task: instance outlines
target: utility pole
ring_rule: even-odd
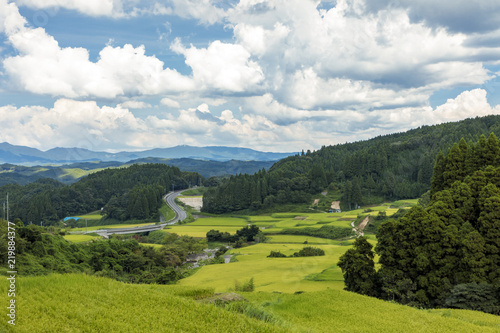
[[[5,221],[6,215],[5,217],[5,213],[6,205],[4,200],[3,204],[2,217]]]

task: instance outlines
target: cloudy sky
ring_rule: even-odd
[[[185,144],[199,146],[218,145],[248,147],[265,151],[294,151],[365,139],[422,126],[500,113],[500,4],[498,0],[457,1],[413,0],[317,0],[170,0],[158,2],[149,0],[0,0],[0,142],[30,146],[44,150],[56,147],[80,147],[101,151],[136,150]]]

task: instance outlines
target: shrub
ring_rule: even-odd
[[[445,303],[447,307],[471,310],[475,310],[493,314],[500,315],[500,299],[497,298],[497,294],[500,292],[499,288],[489,284],[484,284],[469,283],[465,284],[460,284],[453,287],[449,296],[446,300]]]
[[[302,235],[316,237],[331,239],[336,239],[346,237],[354,235],[353,234],[352,228],[339,227],[327,225],[325,225],[319,228],[308,227],[304,228],[294,228],[284,229],[280,232],[283,234],[298,235]]]
[[[271,250],[270,255],[266,256],[269,257],[273,258],[280,257],[287,257],[287,256],[279,251],[272,251]]]
[[[324,250],[318,248],[307,246],[309,247],[305,247],[298,252],[293,253],[293,257],[297,257],[316,256],[324,256],[325,254]]]

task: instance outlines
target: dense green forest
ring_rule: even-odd
[[[110,218],[121,220],[158,218],[158,209],[162,203],[162,195],[173,188],[176,190],[188,188],[189,184],[194,184],[202,178],[198,173],[190,172],[181,172],[178,168],[161,164],[146,164],[142,165],[133,165],[127,168],[109,169],[94,173],[69,186],[64,185],[52,179],[42,179],[24,186],[16,184],[11,184],[0,187],[0,195],[4,196],[9,192],[10,204],[10,219],[19,218],[24,221],[39,224],[50,225],[68,216],[83,214],[101,209]],[[4,216],[3,207],[0,207],[1,216]]]
[[[495,134],[500,136],[500,116],[488,116],[456,122],[423,127],[406,132],[377,137],[371,140],[325,147],[315,152],[307,152],[278,161],[267,172],[262,170],[251,176],[247,175],[233,176],[217,188],[207,192],[204,198],[203,210],[212,213],[224,213],[249,208],[254,210],[273,207],[278,204],[293,203],[305,203],[310,201],[313,194],[317,194],[328,187],[342,190],[342,208],[348,209],[361,204],[372,203],[377,200],[394,200],[418,197],[429,190],[434,165],[439,152],[445,152],[463,137],[465,142],[476,141],[483,135]]]
[[[60,235],[47,232],[47,228],[34,225],[24,226],[21,220],[16,219],[16,230],[16,269],[20,275],[44,275],[52,273],[84,273],[104,276],[131,283],[148,283],[165,284],[172,283],[183,277],[185,272],[182,268],[188,254],[201,252],[206,246],[206,240],[184,236],[180,237],[175,234],[160,233],[161,239],[157,242],[165,245],[157,249],[139,244],[137,240],[115,238],[82,244],[70,243]],[[0,263],[3,267],[7,262],[8,244],[7,237],[1,237],[0,242]],[[0,219],[0,235],[7,235],[7,221]]]
[[[347,290],[421,307],[452,307],[479,310],[500,315],[500,143],[495,135],[491,134],[488,139],[484,136],[475,144],[461,140],[450,149],[446,155],[439,154],[432,179],[430,204],[425,208],[418,206],[413,208],[399,220],[389,220],[378,227],[376,252],[379,256],[380,269],[375,272],[371,245],[364,239],[358,239],[354,248],[347,251],[338,264],[343,269]]]

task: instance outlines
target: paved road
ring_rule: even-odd
[[[184,220],[187,216],[186,212],[179,206],[175,202],[175,198],[185,190],[180,190],[182,191],[177,191],[168,193],[164,198],[166,202],[172,209],[176,213],[175,218],[164,223],[156,225],[141,226],[132,228],[124,228],[102,229],[86,232],[89,233],[96,233],[106,238],[111,234],[126,234],[146,232],[154,231],[163,229],[167,225],[172,225],[180,221]]]
[[[176,215],[174,219],[163,224],[165,225],[171,225],[183,220],[187,217],[187,215],[185,211],[179,206],[175,203],[175,198],[183,192],[185,190],[183,190],[179,191],[171,192],[166,195],[165,195],[164,199],[168,205],[172,208]]]

